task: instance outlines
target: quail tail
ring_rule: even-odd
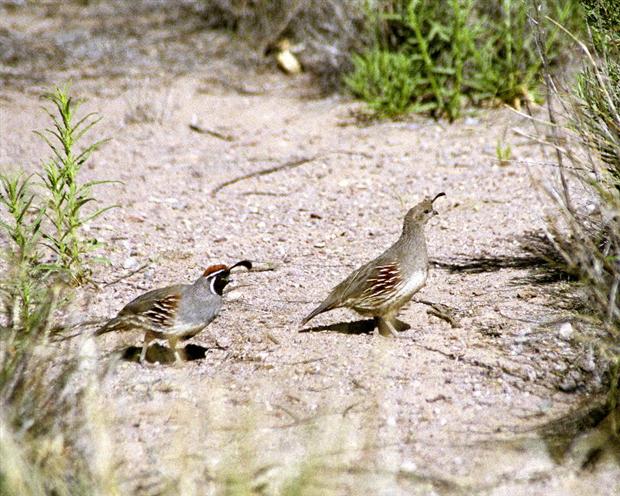
[[[124,328],[122,319],[115,317],[109,321],[96,331],[94,335],[98,336],[109,332],[121,330]]]
[[[301,326],[303,326],[309,321],[313,318],[322,313],[330,310],[334,307],[329,303],[330,302],[324,301],[309,314],[301,321]]]

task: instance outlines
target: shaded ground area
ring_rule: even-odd
[[[446,494],[604,494],[617,483],[620,471],[612,456],[603,455],[585,471],[580,453],[570,454],[563,464],[536,429],[582,403],[586,385],[597,388],[592,356],[559,330],[566,312],[549,298],[550,286],[531,284],[527,267],[507,264],[490,270],[448,270],[460,260],[523,256],[517,238],[542,226],[545,204],[534,184],[550,167],[540,147],[513,130],[534,134],[527,121],[508,110],[478,111],[452,126],[417,117],[401,122],[358,123],[359,105],[341,97],[307,98],[315,92],[305,76],[292,80],[271,70],[260,74],[217,52],[230,41],[221,33],[206,30],[200,15],[190,16],[173,35],[156,10],[138,11],[131,24],[103,1],[85,9],[5,8],[0,23],[0,41],[14,51],[1,59],[0,122],[0,167],[35,168],[48,151],[31,131],[46,126],[38,97],[45,84],[73,79],[73,93],[88,99],[83,111],[97,110],[104,117],[95,132],[113,140],[94,156],[84,179],[117,179],[123,182],[99,189],[103,202],[121,205],[89,227],[89,233],[102,242],[111,264],[96,269],[101,289],[76,308],[74,319],[110,316],[140,292],[172,282],[192,281],[207,264],[250,258],[263,270],[237,275],[222,315],[188,347],[189,360],[178,368],[167,363],[143,366],[121,359],[106,381],[106,399],[110,404],[110,421],[128,487],[151,495],[180,480],[199,494],[209,492],[231,467],[248,472],[257,485],[281,479],[304,464],[323,485],[348,494]],[[405,211],[425,194],[447,193],[427,229],[429,252],[436,263],[418,299],[447,305],[458,319],[458,328],[427,312],[427,305],[413,302],[399,317],[412,327],[393,341],[369,334],[363,323],[348,331],[341,323],[359,319],[344,310],[319,316],[309,332],[299,333],[299,320],[355,267],[378,254],[399,236]],[[142,336],[111,334],[98,341],[106,357],[119,350],[130,359]],[[498,143],[511,145],[513,161],[501,167],[494,154]],[[166,348],[152,348],[152,358],[166,362]],[[284,166],[274,172],[253,177],[252,173]],[[133,276],[116,280],[146,264]],[[251,177],[221,186],[245,174]]]

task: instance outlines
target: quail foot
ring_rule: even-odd
[[[95,333],[97,335],[115,331],[139,330],[145,333],[139,362],[144,363],[149,343],[154,339],[167,339],[170,347],[173,351],[177,364],[181,359],[176,346],[178,341],[191,338],[200,332],[215,319],[221,309],[223,290],[230,281],[229,275],[232,269],[241,266],[250,270],[252,266],[251,261],[243,260],[229,267],[225,265],[210,265],[193,284],[179,284],[153,290],[136,298],[125,306],[118,314]]]
[[[381,255],[352,272],[348,277],[335,287],[322,303],[303,319],[302,326],[319,314],[341,307],[350,308],[362,315],[374,317],[380,334],[386,336],[396,336],[397,329],[402,328],[403,324],[396,319],[397,313],[425,283],[428,275],[428,258],[424,228],[428,220],[438,213],[433,208],[433,202],[446,193],[439,193],[434,198],[426,197],[419,203],[408,211],[405,217],[402,233],[399,239]]]

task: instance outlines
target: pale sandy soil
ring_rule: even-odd
[[[72,93],[88,100],[82,111],[98,111],[103,118],[90,137],[112,137],[83,170],[83,179],[111,179],[123,182],[98,188],[101,203],[120,205],[89,226],[89,233],[103,243],[111,265],[96,267],[95,278],[102,286],[72,319],[111,316],[140,292],[174,282],[192,282],[206,265],[248,258],[271,270],[238,275],[220,317],[191,343],[204,347],[207,356],[178,366],[120,361],[108,376],[101,396],[109,416],[115,450],[122,460],[123,487],[152,494],[181,477],[189,494],[208,494],[228,467],[245,468],[258,479],[282,480],[304,461],[319,480],[345,494],[457,494],[530,495],[607,494],[619,482],[620,468],[605,458],[592,470],[577,470],[578,459],[556,464],[536,428],[576,407],[598,379],[583,370],[588,357],[559,335],[559,325],[541,328],[535,324],[565,314],[549,296],[555,287],[529,284],[527,270],[504,269],[480,273],[450,272],[434,265],[426,287],[416,297],[454,307],[462,325],[457,328],[427,313],[427,306],[413,302],[399,316],[413,327],[393,341],[369,334],[347,334],[324,326],[358,319],[347,311],[330,312],[311,322],[319,332],[299,332],[299,321],[349,271],[381,252],[399,236],[403,213],[424,195],[447,192],[427,230],[430,258],[447,264],[465,256],[521,254],[515,238],[542,226],[544,203],[535,182],[549,176],[549,156],[514,130],[537,133],[526,120],[507,110],[480,111],[450,126],[417,116],[403,122],[358,123],[352,115],[362,106],[341,97],[318,98],[307,76],[290,79],[269,69],[260,73],[243,69],[240,64],[204,54],[181,74],[167,68],[165,56],[155,71],[108,61],[109,75],[98,62],[75,69],[18,62],[2,65],[4,86],[0,90],[0,167],[35,169],[48,152],[32,131],[47,126],[39,94],[52,83],[72,78]],[[67,37],[80,22],[18,9],[9,11],[0,23],[5,33],[23,32],[24,40],[63,27]],[[229,185],[213,195],[215,186],[244,174],[305,158],[303,165]],[[141,335],[108,335],[97,341],[104,356],[140,342]],[[505,167],[497,164],[496,143],[511,145],[513,161]],[[165,118],[149,123],[135,112],[138,105]],[[221,34],[199,34],[195,46],[207,46]],[[111,286],[104,285],[145,264],[144,270]],[[190,130],[190,122],[220,134],[228,139]],[[570,376],[579,387],[575,393],[570,391]]]

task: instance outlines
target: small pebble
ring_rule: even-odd
[[[559,334],[560,338],[567,341],[570,340],[574,332],[573,325],[569,322],[566,322],[562,323],[559,329]]]
[[[123,263],[123,268],[126,269],[133,269],[137,267],[138,265],[138,261],[134,258],[130,258],[132,257],[125,259],[125,261]]]

